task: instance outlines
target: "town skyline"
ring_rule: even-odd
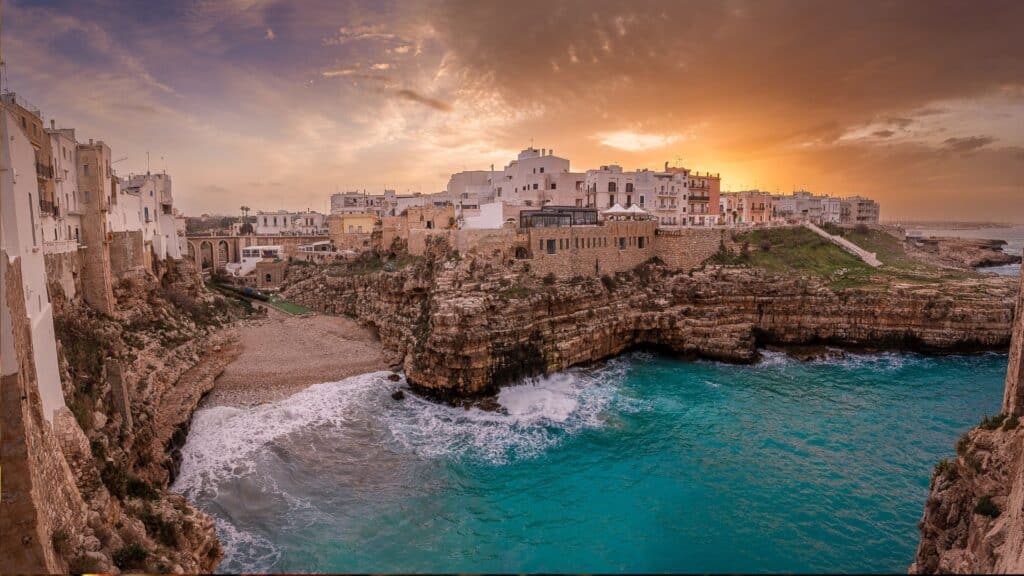
[[[288,5],[274,2],[212,3],[157,7],[98,3],[40,3],[9,0],[3,4],[4,88],[25,96],[60,126],[76,127],[80,142],[91,137],[111,145],[119,174],[146,172],[167,170],[175,179],[177,203],[188,213],[235,214],[241,203],[260,209],[325,209],[325,200],[333,191],[442,191],[451,173],[501,167],[528,145],[551,148],[580,172],[607,164],[656,169],[666,162],[722,174],[722,190],[810,191],[835,195],[869,195],[885,205],[884,219],[1021,221],[1024,216],[1024,93],[1021,47],[1011,30],[1024,8],[1013,2],[982,12],[942,3],[802,5],[640,3],[623,6],[594,3],[516,10],[453,3]]]

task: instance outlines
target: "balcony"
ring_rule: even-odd
[[[696,195],[692,194],[688,197],[690,201],[701,202],[706,202],[710,201],[710,195]]]
[[[39,209],[41,214],[52,215],[56,216],[56,209],[54,203],[46,200],[40,199],[39,204]]]
[[[52,166],[36,162],[36,168],[37,176],[42,179],[53,179],[54,173]]]

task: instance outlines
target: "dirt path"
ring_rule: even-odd
[[[387,369],[381,345],[373,334],[353,320],[341,317],[319,315],[296,317],[270,308],[266,319],[244,324],[236,329],[238,334],[237,355],[217,379],[205,405],[247,406],[282,399],[313,384],[339,380],[352,375]]]

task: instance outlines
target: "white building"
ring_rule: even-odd
[[[30,140],[5,104],[0,103],[0,134],[3,144],[0,148],[0,216],[2,220],[0,246],[12,263],[20,263],[23,289],[32,345],[32,355],[44,417],[51,423],[55,411],[65,406],[58,366],[52,307],[48,293],[44,259],[42,230],[40,226],[39,186],[37,179],[36,153]],[[16,360],[14,328],[6,288],[0,298],[0,350],[3,360],[1,371],[4,377],[19,371]],[[11,280],[5,277],[8,262],[2,262],[0,268],[0,286],[6,287]]]
[[[53,215],[43,215],[41,223],[42,234],[47,239],[44,248],[48,253],[76,251],[79,247],[81,236],[81,210],[79,205],[77,175],[77,142],[74,129],[57,128],[51,119],[51,128],[46,130],[51,142],[53,170],[55,187]]]
[[[327,234],[327,215],[312,211],[292,212],[281,210],[270,212],[258,211],[255,220],[255,233],[261,235],[320,235]]]
[[[816,223],[822,223],[822,202],[823,196],[817,196],[807,191],[797,191],[792,194],[774,196],[772,200],[773,214],[773,219],[791,221],[808,221]]]

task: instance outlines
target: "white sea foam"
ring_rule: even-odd
[[[528,381],[521,384],[503,388],[497,397],[503,411],[491,412],[475,408],[466,409],[437,404],[415,397],[404,406],[388,412],[387,423],[395,441],[406,449],[426,457],[472,456],[495,464],[505,463],[512,458],[534,457],[562,441],[565,436],[586,428],[593,428],[602,425],[601,415],[613,395],[613,380],[605,369],[595,371],[572,370]]]

